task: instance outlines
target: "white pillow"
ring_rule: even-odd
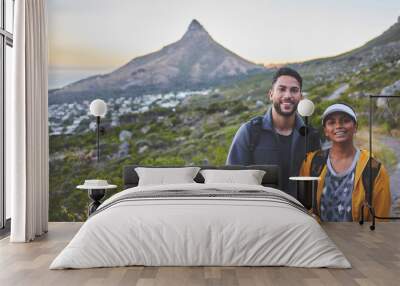
[[[261,185],[264,176],[266,172],[261,170],[223,170],[211,169],[201,170],[200,172],[204,178],[206,183],[229,183],[242,184],[257,185]]]
[[[192,167],[170,168],[154,168],[138,167],[134,169],[137,173],[139,178],[138,186],[157,185],[171,184],[175,184],[194,183],[194,179],[201,168],[197,167]]]

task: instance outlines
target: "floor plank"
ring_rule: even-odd
[[[0,285],[4,286],[25,285],[64,285],[68,286],[77,285],[125,285],[148,286],[172,286],[189,285],[208,286],[223,285],[236,286],[295,285],[390,285],[399,285],[400,261],[400,222],[395,222],[378,223],[376,231],[370,231],[368,225],[360,226],[356,223],[324,223],[323,227],[331,238],[344,253],[352,264],[353,269],[316,269],[281,267],[145,267],[141,266],[76,270],[64,270],[50,271],[48,267],[57,254],[62,250],[80,228],[83,223],[50,223],[48,233],[31,243],[10,243],[8,238],[0,240]]]

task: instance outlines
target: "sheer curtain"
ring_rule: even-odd
[[[10,98],[6,98],[7,109],[6,114],[7,129],[6,134],[6,163],[8,171],[6,173],[6,187],[11,188],[11,231],[10,242],[27,242],[48,231],[48,193],[49,189],[48,144],[48,84],[47,19],[46,0],[19,0],[15,3],[14,42],[14,56],[13,91]]]

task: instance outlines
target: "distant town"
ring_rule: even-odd
[[[111,98],[105,101],[107,105],[108,113],[107,117],[111,117],[111,126],[118,126],[120,116],[127,114],[132,114],[143,113],[149,110],[149,106],[157,106],[165,108],[174,108],[181,103],[186,97],[194,95],[207,95],[212,91],[208,88],[207,90],[191,91],[183,91],[175,93],[159,94],[149,94],[133,97],[127,97]],[[82,102],[78,102],[49,105],[49,134],[50,136],[82,133],[95,130],[96,126],[95,120],[92,120],[89,110],[90,102],[86,100]]]

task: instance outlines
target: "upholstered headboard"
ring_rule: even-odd
[[[198,166],[202,169],[210,169],[233,170],[238,170],[255,169],[267,171],[263,178],[262,183],[263,186],[271,187],[281,189],[280,170],[278,165],[253,165],[249,166],[231,165],[227,165],[223,166]],[[128,165],[124,166],[123,173],[123,179],[124,189],[135,187],[138,185],[139,178],[135,170],[136,167],[140,167],[137,165]],[[204,179],[200,173],[198,173],[194,180],[198,183],[204,183]],[[164,166],[167,167],[177,167],[175,166]],[[150,167],[149,165],[145,167]]]

